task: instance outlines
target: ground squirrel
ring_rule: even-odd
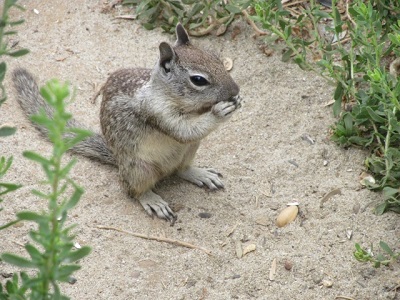
[[[103,99],[101,104],[100,119],[102,135],[96,133],[73,148],[72,152],[118,167],[121,181],[128,194],[139,201],[148,214],[157,216],[173,222],[176,218],[175,214],[161,197],[152,191],[156,183],[167,176],[175,173],[180,177],[199,186],[206,186],[211,189],[224,188],[219,173],[213,169],[204,169],[191,166],[193,160],[201,140],[230,117],[232,113],[240,107],[239,87],[227,72],[219,58],[192,45],[183,26],[179,23],[176,28],[177,41],[173,47],[164,41],[159,45],[160,57],[154,69],[122,69],[112,74],[102,88]],[[13,80],[17,93],[18,102],[27,116],[38,113],[40,108],[44,107],[49,116],[53,114],[40,95],[37,84],[31,75],[25,69],[16,69],[13,74]],[[85,127],[74,120],[67,124],[72,127]],[[45,129],[35,125],[38,130],[45,134]]]

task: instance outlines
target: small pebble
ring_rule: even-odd
[[[356,202],[358,203],[355,203],[352,209],[354,214],[358,214],[358,213],[360,210],[360,203]]]
[[[69,283],[72,285],[76,283],[77,281],[77,279],[73,277],[69,277],[68,282]]]
[[[324,280],[326,279],[322,280],[322,285],[327,288],[331,288],[333,286],[333,282],[329,280]]]
[[[199,213],[198,216],[201,218],[205,218],[206,219],[211,218],[212,214],[205,212],[201,212],[203,213]]]
[[[312,279],[315,284],[319,284],[321,283],[323,279],[321,275],[319,274],[314,274],[312,277]]]
[[[293,265],[293,263],[291,261],[287,260],[286,260],[284,264],[285,269],[289,271],[292,269]]]

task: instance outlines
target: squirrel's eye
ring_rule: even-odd
[[[209,82],[204,77],[197,75],[193,76],[191,76],[190,79],[193,84],[197,86],[204,86],[209,84]]]

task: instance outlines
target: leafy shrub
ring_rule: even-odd
[[[256,13],[256,19],[268,30],[274,34],[266,39],[273,40],[279,39],[285,41],[286,49],[281,57],[285,61],[292,60],[303,69],[315,71],[335,85],[333,112],[340,119],[332,128],[332,139],[343,147],[355,146],[367,149],[370,153],[365,162],[365,166],[373,177],[371,181],[366,181],[367,188],[384,191],[385,202],[376,207],[377,214],[390,210],[400,213],[400,104],[400,82],[397,77],[400,64],[400,2],[395,0],[379,0],[371,1],[355,0],[348,3],[348,7],[340,12],[339,7],[345,7],[344,3],[334,0],[330,12],[314,1],[310,1],[310,5],[303,8],[297,16],[292,16],[291,12],[283,7],[280,1],[252,1]]]
[[[251,1],[238,1],[202,0],[184,0],[180,1],[174,0],[166,0],[162,1],[154,0],[124,0],[123,5],[133,5],[136,7],[135,12],[136,16],[146,29],[153,29],[158,26],[162,28],[165,32],[173,33],[177,23],[180,22],[186,27],[191,35],[196,36],[205,35],[216,29],[221,33],[225,32],[226,27],[234,20],[235,16],[240,15],[243,9],[247,7]]]

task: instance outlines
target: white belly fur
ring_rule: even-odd
[[[140,159],[145,162],[155,166],[166,175],[174,172],[181,163],[190,145],[186,144],[182,144],[171,138],[157,131],[153,131],[153,132],[147,135],[141,140],[137,154]]]

